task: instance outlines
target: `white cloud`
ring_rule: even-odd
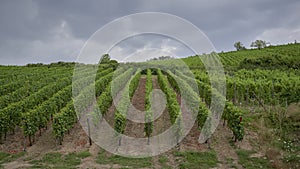
[[[176,54],[174,52],[172,47],[166,48],[166,47],[161,49],[159,48],[147,48],[139,49],[135,52],[125,57],[125,58],[119,61],[126,62],[140,62],[148,60],[152,58],[156,58],[160,56],[175,56]]]
[[[125,62],[134,61],[145,61],[155,57],[165,56],[180,57],[192,55],[194,53],[190,49],[180,42],[165,36],[158,35],[154,34],[141,34],[143,35],[133,36],[115,45],[109,52],[111,58],[116,60]]]
[[[272,29],[266,30],[255,38],[255,39],[253,40],[258,39],[264,40],[271,43],[272,44],[277,44],[290,43],[296,41],[294,40],[300,41],[300,28],[296,29],[290,28],[275,28],[277,29]]]

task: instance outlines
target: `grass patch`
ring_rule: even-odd
[[[300,154],[288,154],[290,155],[286,155],[283,159],[284,162],[289,164],[291,167],[292,169],[292,167],[295,168],[300,168]]]
[[[217,156],[215,151],[199,152],[192,152],[188,151],[186,152],[175,152],[175,156],[183,158],[183,162],[178,166],[182,169],[196,169],[200,168],[203,169],[208,169],[213,167],[217,167],[218,159],[217,161]]]
[[[232,139],[229,140],[229,145],[233,148],[237,148],[235,144],[236,142]]]
[[[40,161],[41,162],[52,164],[59,163],[63,161],[61,159],[62,155],[63,154],[57,153],[47,153],[49,154],[45,154]]]
[[[226,162],[230,168],[234,168],[237,169],[238,168],[233,162],[235,161],[231,158],[226,158]]]
[[[173,168],[165,163],[169,162],[169,159],[165,156],[161,155],[158,160],[161,165],[162,168],[165,169],[171,169]]]
[[[259,112],[255,113],[249,113],[248,111],[247,115],[245,112],[245,117],[243,118],[244,126],[248,129],[255,132],[259,131],[259,129],[258,125],[256,125],[258,121],[260,121],[263,117],[262,118],[262,113]],[[244,110],[247,111],[249,110]]]
[[[65,155],[63,155],[59,153],[49,153],[44,155],[41,159],[37,160],[33,160],[28,163],[33,164],[33,166],[29,168],[46,168],[71,169],[76,168],[76,166],[81,164],[81,159],[85,158],[91,155],[88,151],[84,151],[82,152],[76,153],[72,153]]]
[[[159,158],[159,162],[162,164],[167,164],[165,163],[169,161],[167,157],[165,156],[160,156]]]
[[[103,150],[99,152],[98,156],[97,163],[102,164],[118,164],[122,166],[128,168],[126,167],[139,168],[148,167],[152,166],[152,158],[132,158],[124,157],[116,155],[109,156],[109,157],[105,155],[105,151]]]
[[[4,152],[0,152],[0,164],[7,163],[15,160],[25,155],[26,153],[27,152],[22,152],[15,154],[11,154]]]
[[[82,159],[85,158],[86,158],[92,155],[90,153],[89,151],[83,151],[78,153],[77,152],[77,157]]]
[[[264,169],[272,169],[272,168],[269,161],[266,159],[259,157],[249,157],[252,156],[250,155],[255,153],[255,151],[243,150],[237,150],[236,152],[239,158],[239,164],[241,164],[244,168],[251,169],[263,168]]]
[[[6,158],[10,155],[9,153],[1,152],[0,153],[0,163]]]

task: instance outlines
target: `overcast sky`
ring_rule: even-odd
[[[47,63],[61,61],[75,61],[80,50],[91,35],[100,28],[106,24],[120,17],[139,12],[160,12],[169,13],[184,18],[192,23],[205,33],[215,47],[217,51],[225,51],[234,50],[233,43],[240,40],[247,48],[254,39],[262,39],[275,44],[281,44],[295,41],[296,40],[300,41],[300,0],[249,0],[245,1],[237,0],[130,0],[70,0],[0,0],[0,64],[23,64],[40,62]],[[161,37],[145,35],[129,39],[119,44],[112,51],[113,55],[128,55],[136,53],[143,53],[152,52],[151,55],[173,54],[178,56],[189,55],[189,50],[179,43],[165,37]],[[157,50],[161,48],[162,54]],[[155,47],[155,51],[150,49]]]

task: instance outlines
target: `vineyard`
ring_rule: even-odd
[[[47,65],[31,64],[24,66],[0,66],[0,168],[148,168],[282,168],[300,168],[300,70],[300,44],[291,44],[279,46],[271,46],[260,50],[256,49],[233,52],[220,53],[215,58],[216,53],[188,57],[180,60],[187,66],[189,72],[177,63],[178,59],[137,63],[118,63],[111,61],[97,65],[89,65],[69,63],[60,63]],[[84,131],[79,122],[81,120],[88,123],[89,128],[106,120],[115,133],[110,137],[117,142],[117,147],[121,147],[127,144],[122,135],[134,136],[147,140],[145,146],[156,144],[152,137],[160,134],[172,126],[172,134],[175,147],[159,156],[133,159],[111,154],[98,146],[91,137],[90,133]],[[210,77],[205,68],[214,69],[218,64],[218,57],[224,66],[226,94],[218,89],[222,84],[217,76]],[[129,119],[133,106],[140,111],[145,112],[142,123],[136,123]],[[160,117],[156,117],[158,105],[162,97],[165,103]],[[190,117],[195,119],[195,124],[187,124],[186,119]],[[197,142],[201,133],[206,138],[203,143]],[[201,58],[209,63],[209,68],[202,65]],[[184,130],[190,125],[191,129],[185,137]],[[213,131],[216,118],[221,122]],[[222,114],[216,113],[216,107],[223,110]],[[84,113],[89,114],[90,119],[85,119]],[[73,76],[75,67],[79,74]],[[217,100],[219,104],[215,104],[212,100]],[[155,93],[159,89],[160,94]]]

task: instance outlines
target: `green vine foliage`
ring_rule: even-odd
[[[167,100],[167,106],[170,117],[171,123],[174,127],[174,132],[177,138],[177,143],[179,138],[179,137],[182,133],[183,122],[182,118],[182,114],[179,103],[177,101],[177,96],[173,89],[169,87],[169,82],[165,76],[159,68],[157,71],[158,78],[158,82],[162,91],[166,94]],[[172,82],[171,80],[171,84],[172,86]]]
[[[125,78],[127,78],[127,82],[122,92],[122,95],[120,100],[117,106],[117,108],[115,112],[115,114],[114,121],[115,119],[114,128],[117,136],[124,133],[126,125],[126,117],[130,102],[128,102],[133,95],[138,85],[141,74],[141,70],[139,69],[138,69],[135,74],[130,77],[132,78],[129,78],[125,76],[120,75],[120,77]],[[126,79],[122,79],[118,77],[117,78],[121,81],[126,81]]]
[[[151,95],[153,87],[152,80],[152,73],[150,69],[147,69],[146,84],[145,102],[145,124],[144,129],[145,135],[149,138],[151,135],[153,131],[153,113],[151,109],[151,101],[152,97]]]

